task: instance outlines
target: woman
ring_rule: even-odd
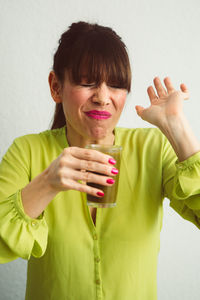
[[[162,202],[165,196],[170,199],[170,205],[184,218],[192,222],[200,229],[200,188],[199,184],[200,164],[200,145],[191,130],[182,110],[183,100],[190,98],[185,84],[180,85],[181,90],[176,90],[168,76],[164,80],[165,88],[158,77],[154,78],[155,90],[151,85],[147,90],[151,104],[147,109],[136,105],[136,110],[139,116],[157,127],[132,129],[116,127],[128,94],[131,89],[131,71],[126,47],[119,36],[110,28],[84,22],[72,24],[61,37],[58,48],[54,56],[53,70],[49,73],[49,83],[52,97],[56,104],[55,116],[51,130],[16,138],[3,158],[0,167],[0,257],[2,264],[20,257],[28,260],[28,272],[26,300],[67,299],[71,300],[90,299],[120,300],[124,299],[153,300],[157,299],[156,282],[160,232],[162,225]],[[117,206],[113,208],[89,208],[86,204],[86,194],[102,197],[103,191],[81,183],[81,181],[91,182],[107,186],[113,184],[117,171],[112,157],[94,150],[87,150],[83,147],[89,143],[122,145],[123,151],[120,173]],[[102,119],[102,115],[106,115],[107,119]]]

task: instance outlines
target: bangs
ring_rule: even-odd
[[[104,34],[97,34],[94,33],[81,39],[75,44],[69,60],[71,63],[69,64],[67,69],[70,81],[76,84],[80,84],[83,78],[88,83],[95,83],[99,86],[102,82],[106,82],[108,85],[112,85],[121,88],[123,88],[130,92],[131,84],[131,73],[128,55],[125,49],[123,42]]]

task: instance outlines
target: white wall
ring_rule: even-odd
[[[200,97],[199,93],[200,47],[199,31],[200,27],[200,2],[196,0],[170,0],[166,1],[158,0],[112,0],[108,1],[102,0],[28,0],[0,0],[0,101],[0,156],[3,155],[15,137],[30,133],[35,133],[48,129],[54,108],[54,104],[50,96],[47,79],[52,63],[52,59],[60,35],[72,22],[82,20],[94,22],[113,27],[123,39],[127,45],[132,65],[133,77],[132,91],[121,119],[118,125],[125,127],[153,127],[137,116],[133,105],[140,104],[146,107],[149,103],[146,88],[151,84],[154,77],[158,75],[161,79],[169,75],[178,90],[180,83],[185,82],[190,89],[191,97],[184,105],[185,112],[196,135],[200,141],[199,125]],[[158,269],[158,300],[174,299],[179,300],[199,300],[200,268],[200,241],[198,229],[191,223],[184,220],[169,207],[169,201],[165,199],[164,210],[164,221],[161,236],[161,245]],[[26,262],[20,259],[13,262],[0,266],[0,300],[20,300],[24,298],[26,274]]]

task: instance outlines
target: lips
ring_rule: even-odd
[[[109,112],[105,111],[92,110],[84,113],[86,114],[86,115],[91,118],[96,119],[107,119],[111,117],[111,114]]]

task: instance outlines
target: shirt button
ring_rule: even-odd
[[[100,258],[98,257],[96,257],[95,261],[98,262],[100,262]]]
[[[93,238],[95,239],[93,240],[97,240],[98,239],[97,234],[94,234]]]
[[[32,221],[31,223],[32,227],[36,227],[35,228],[37,227],[37,222],[36,221]]]
[[[99,286],[100,282],[100,279],[97,279],[96,281],[96,285],[97,283]]]
[[[177,165],[178,169],[183,169],[184,166],[182,165]]]

